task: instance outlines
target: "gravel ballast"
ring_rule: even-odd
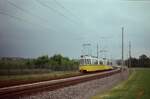
[[[99,79],[94,79],[96,80],[89,81],[82,83],[67,87],[59,89],[52,91],[43,92],[32,95],[31,95],[20,97],[20,99],[90,99],[90,98],[98,93],[101,93],[112,88],[112,87],[116,85],[120,82],[127,79],[128,78],[128,74],[129,74],[128,70],[123,71],[122,73],[118,73],[111,76]]]

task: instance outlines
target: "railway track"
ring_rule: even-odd
[[[72,85],[73,85],[84,82],[96,79],[98,79],[113,75],[114,74],[121,72],[121,70],[119,69],[114,69],[114,70],[102,72],[99,72],[85,75],[73,77],[70,78],[60,79],[48,81],[38,82],[36,83],[26,84],[15,86],[8,87],[2,88],[0,88],[0,99],[16,98],[16,97],[25,95],[37,93],[42,91],[46,91],[46,90],[50,91],[65,87]]]

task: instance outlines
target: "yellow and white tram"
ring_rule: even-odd
[[[114,67],[107,65],[107,63],[106,59],[98,59],[97,57],[86,55],[82,55],[80,59],[80,64],[79,68],[80,72],[90,72],[101,71],[114,69],[112,68]]]

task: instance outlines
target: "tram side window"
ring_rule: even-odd
[[[97,64],[97,62],[94,58],[92,61],[92,64]]]
[[[96,60],[95,64],[97,65],[98,64],[98,60]]]
[[[88,64],[91,64],[91,60],[89,59],[87,59]]]
[[[89,64],[89,59],[85,59],[85,64]]]
[[[80,64],[82,65],[86,64],[84,62],[84,59],[80,59]]]
[[[101,60],[100,63],[99,61],[100,65],[103,65],[103,62]]]
[[[92,64],[98,65],[98,60],[97,59],[93,59],[92,62]]]

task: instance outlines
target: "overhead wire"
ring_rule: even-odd
[[[36,25],[37,27],[37,24],[33,23],[32,22],[25,19],[19,17],[11,14],[5,11],[5,12],[1,10],[3,9],[0,9],[0,14],[6,16],[7,16],[18,21],[21,21],[25,23],[30,24],[33,26],[35,26]],[[47,32],[50,32],[45,30],[46,29],[38,28],[39,31],[40,29],[43,33],[43,30]],[[45,28],[44,26],[43,28]],[[40,25],[38,25],[38,26],[39,26]]]
[[[60,2],[59,0],[53,0],[55,3],[57,5],[61,8],[65,10],[65,12],[66,12],[70,15],[71,15],[73,19],[77,21],[77,25],[76,25],[78,29],[79,26],[83,28],[80,29],[79,33],[81,33],[81,29],[83,30],[87,30],[88,29],[85,25],[83,21],[84,20],[80,20],[82,19],[77,15],[75,14],[69,9],[61,3]],[[79,39],[78,37],[77,39]]]
[[[62,13],[60,9],[57,9],[53,7],[52,6],[45,3],[39,0],[36,0],[40,5],[51,10],[61,16],[62,16],[70,22],[76,25],[75,26],[77,29],[79,25],[80,27],[82,22],[83,21],[79,21],[81,20],[77,17],[70,11],[66,8],[64,7],[66,6],[64,6],[60,3],[57,1],[55,1],[55,4],[65,10],[65,12],[69,13],[71,16],[75,16],[73,17],[77,19],[75,20],[69,16],[65,15],[63,12]]]
[[[29,11],[26,10],[12,2],[8,0],[6,0],[10,5],[23,12],[35,18],[36,18],[41,21],[45,23],[46,22],[48,22],[48,20],[46,20],[39,16],[33,14]],[[46,26],[47,28],[52,30],[53,31],[57,32],[57,30],[53,28],[47,27],[47,25],[45,25],[44,24],[44,28]],[[40,25],[41,25],[41,24],[40,23]],[[52,27],[52,26],[51,25],[51,27]]]
[[[6,12],[0,11],[0,14],[3,15],[7,16],[11,18],[15,19],[19,21],[23,21],[26,22],[26,21],[16,16],[10,14]],[[1,10],[1,9],[0,8],[0,10]]]
[[[67,16],[61,12],[57,10],[50,6],[49,6],[41,1],[40,0],[36,0],[37,4],[38,3],[42,6],[49,9],[54,12],[60,15],[61,16],[62,16],[70,22],[76,24],[76,22],[71,19]]]
[[[80,20],[77,16],[64,6],[57,0],[53,0],[55,3],[67,12],[75,18],[77,19],[75,20]]]
[[[43,18],[39,16],[35,15],[29,11],[23,8],[9,0],[6,0],[10,5],[23,12],[24,13],[25,13],[35,18],[35,17],[41,21],[47,22],[48,21]],[[56,9],[55,9],[52,7],[44,3],[39,0],[36,0],[39,4],[53,11],[62,16],[66,19],[68,19],[71,23],[73,23],[71,22],[76,23],[73,21],[67,16],[61,12]],[[28,20],[21,20],[23,19],[15,16],[12,16],[12,15],[8,13],[5,13],[1,12],[4,14],[10,16],[14,18],[16,18],[20,20],[25,22],[26,21],[27,21],[33,24],[33,23]],[[62,4],[55,0],[58,6],[58,3],[60,7],[61,5],[61,9],[62,8],[68,12],[68,13],[72,14],[74,16],[72,13],[72,11],[71,13],[68,9],[67,11],[67,8],[65,8]],[[51,29],[56,32],[57,32],[57,30],[53,28],[54,29],[50,28]],[[40,24],[40,26],[44,27],[43,26],[43,25]],[[44,28],[46,28],[45,26]],[[48,28],[49,30],[49,27]]]
[[[79,28],[79,25],[81,27],[79,31],[78,32],[80,36],[81,31],[82,33],[81,29],[85,31],[86,29],[87,31],[87,28],[84,23],[82,19],[81,21],[81,18],[77,15],[75,14],[69,9],[65,6],[58,0],[51,0],[54,1],[57,6],[62,9],[65,10],[66,13],[72,17],[72,20],[73,18],[76,22],[77,21],[76,29],[77,28]],[[77,40],[82,40],[81,37],[79,38],[74,38]]]

